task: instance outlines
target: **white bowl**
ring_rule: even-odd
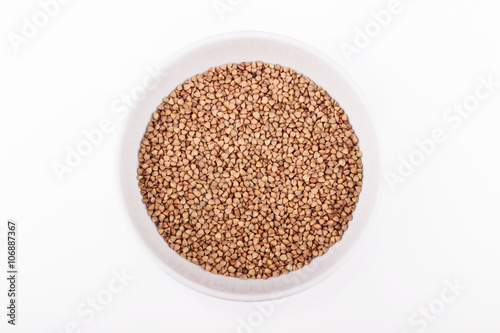
[[[220,35],[198,42],[182,50],[163,64],[162,73],[167,73],[155,88],[150,90],[145,97],[131,113],[123,137],[120,161],[120,180],[125,203],[135,232],[139,235],[140,241],[148,249],[150,254],[166,272],[183,284],[203,293],[220,298],[241,301],[259,301],[275,299],[297,293],[317,284],[335,272],[352,252],[369,224],[373,220],[382,185],[379,143],[369,109],[360,91],[348,75],[331,59],[319,51],[307,45],[287,37],[267,33],[239,32]],[[212,67],[228,63],[248,62],[257,60],[289,67],[307,76],[327,91],[344,108],[359,139],[359,146],[363,153],[364,175],[362,191],[353,218],[341,241],[333,246],[326,254],[313,260],[311,264],[289,274],[263,280],[241,279],[212,274],[180,257],[163,239],[158,233],[155,225],[147,214],[138,186],[136,175],[138,164],[137,155],[142,137],[152,114],[165,96],[185,80]]]

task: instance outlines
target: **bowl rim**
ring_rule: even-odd
[[[127,224],[130,231],[141,247],[158,266],[171,277],[185,286],[204,294],[221,299],[235,301],[266,301],[275,300],[300,293],[322,282],[331,276],[343,266],[358,248],[361,241],[372,227],[379,210],[380,204],[384,189],[382,173],[384,169],[383,151],[378,126],[372,111],[363,93],[348,73],[333,59],[320,50],[306,43],[285,35],[260,31],[238,31],[236,32],[223,33],[203,38],[179,49],[163,60],[157,67],[161,70],[168,68],[188,54],[211,44],[245,39],[252,40],[257,39],[271,41],[278,41],[296,48],[302,49],[320,59],[324,62],[348,83],[363,106],[373,128],[373,136],[376,142],[374,146],[376,150],[375,155],[380,157],[376,161],[379,172],[375,174],[375,195],[372,199],[374,202],[368,216],[368,221],[352,245],[333,267],[329,267],[319,276],[278,294],[271,295],[266,293],[242,294],[217,290],[186,278],[160,259],[157,255],[145,242],[136,228],[126,204],[123,169],[120,165],[126,153],[125,140],[127,129],[131,126],[132,118],[129,113],[122,129],[119,141],[118,166],[118,180],[122,198],[121,202],[129,220]],[[129,112],[134,112],[138,105],[134,105]]]

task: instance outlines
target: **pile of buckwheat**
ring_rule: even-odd
[[[142,140],[139,155],[138,181],[144,203],[161,236],[180,256],[212,273],[241,278],[263,278],[275,277],[301,268],[314,258],[323,254],[334,244],[340,240],[350,221],[362,187],[362,161],[357,138],[344,111],[328,93],[308,78],[289,68],[257,61],[213,67],[204,73],[191,77],[169,94],[153,114]]]

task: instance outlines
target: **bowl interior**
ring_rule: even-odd
[[[348,256],[373,218],[379,197],[381,185],[381,172],[379,146],[373,122],[366,104],[357,87],[339,66],[320,52],[304,44],[289,38],[265,33],[234,33],[217,36],[197,43],[185,49],[163,64],[153,86],[148,88],[143,100],[131,111],[123,137],[120,161],[120,181],[125,202],[134,230],[160,266],[172,276],[184,284],[198,291],[220,298],[243,301],[269,300],[287,296],[306,289],[326,278],[336,270]],[[191,76],[204,72],[209,68],[227,63],[237,63],[257,60],[287,66],[307,76],[321,86],[344,108],[359,139],[359,145],[363,155],[364,173],[363,186],[353,218],[341,241],[333,246],[326,254],[313,260],[311,264],[289,274],[265,280],[244,280],[212,274],[180,257],[159,235],[143,204],[136,177],[138,163],[137,154],[143,134],[152,114],[165,96],[169,94],[175,87]]]

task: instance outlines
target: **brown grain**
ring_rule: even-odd
[[[259,62],[215,66],[204,73],[193,76],[165,97],[152,116],[141,143],[137,178],[147,212],[157,226],[158,232],[179,255],[213,273],[242,278],[263,278],[276,277],[307,265],[314,257],[321,256],[334,244],[340,240],[350,221],[361,190],[363,168],[357,138],[343,109],[320,87],[308,78],[287,67]]]

